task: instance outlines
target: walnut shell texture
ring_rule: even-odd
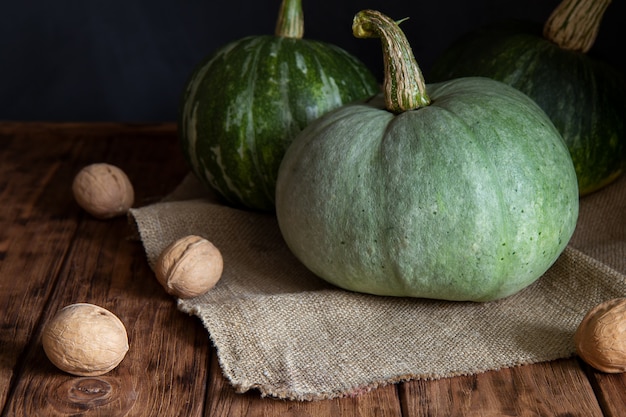
[[[83,168],[75,177],[72,186],[72,190],[77,203],[86,211],[95,217],[101,219],[107,219],[118,216],[125,215],[132,206],[134,202],[134,189],[127,175],[119,167],[105,163],[94,163]]]
[[[616,298],[604,302],[591,309],[584,317],[577,329],[574,338],[577,353],[584,361],[596,369],[606,373],[620,373],[626,371],[626,298]]]
[[[129,348],[127,333],[124,325],[119,318],[107,309],[88,303],[78,303],[69,305],[60,310],[46,325],[42,334],[42,344],[47,357],[58,368],[68,373],[79,376],[97,376],[105,374],[118,366],[125,356]]]
[[[155,272],[157,279],[169,294],[181,298],[192,298],[205,293],[215,286],[221,277],[223,270],[223,260],[220,251],[207,239],[194,235],[189,235],[173,242],[160,253],[155,266]]]

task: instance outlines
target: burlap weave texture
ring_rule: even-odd
[[[179,300],[178,308],[200,318],[215,346],[224,375],[239,392],[257,388],[262,395],[298,400],[313,400],[350,395],[386,384],[410,379],[447,377],[569,357],[574,354],[573,333],[585,312],[602,301],[626,295],[626,179],[621,179],[605,189],[582,199],[579,222],[569,246],[550,270],[533,285],[511,297],[491,303],[470,303],[372,296],[340,290],[317,278],[299,263],[285,246],[274,216],[233,209],[221,204],[189,176],[171,196],[159,203],[131,210],[131,216],[138,229],[149,263],[153,265],[160,251],[175,239],[190,234],[203,235],[219,248],[224,258],[224,273],[218,285],[205,295],[189,300]]]

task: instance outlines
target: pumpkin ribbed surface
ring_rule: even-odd
[[[574,230],[578,214],[578,193],[575,172],[566,146],[545,113],[529,98],[505,84],[484,78],[466,78],[427,86],[432,102],[429,106],[395,115],[375,103],[352,105],[333,111],[305,129],[289,148],[280,169],[277,186],[277,217],[285,240],[295,255],[317,275],[342,288],[379,295],[406,296],[454,300],[488,301],[510,295],[533,283],[553,264],[568,242]]]

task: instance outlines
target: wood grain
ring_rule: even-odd
[[[626,376],[601,374],[575,358],[432,381],[419,380],[389,385],[348,398],[311,402],[293,402],[261,397],[257,392],[237,393],[222,375],[214,349],[200,321],[177,310],[175,301],[158,284],[131,225],[125,217],[105,221],[94,219],[76,205],[71,194],[71,181],[81,167],[94,162],[109,162],[125,170],[136,190],[136,207],[152,203],[169,194],[188,172],[180,153],[174,124],[149,125],[0,122],[0,339],[0,416],[219,416],[378,416],[401,417],[436,416],[526,416],[593,417],[626,415]],[[90,302],[105,307],[120,317],[129,332],[130,351],[119,366],[104,376],[87,378],[71,376],[55,368],[44,355],[40,339],[43,326],[61,307],[74,302]]]
[[[401,391],[405,408],[404,417],[430,415],[491,417],[502,416],[576,416],[597,417],[603,415],[599,407],[591,386],[575,360],[571,359],[511,368],[488,372],[482,374],[431,381],[415,381],[403,384]]]
[[[597,371],[585,364],[579,359],[579,363],[588,375],[600,405],[604,413],[603,415],[609,417],[620,417],[626,415],[626,374],[608,374]]]
[[[54,286],[50,285],[56,278],[77,226],[77,218],[70,216],[56,216],[54,212],[37,213],[37,202],[51,182],[59,166],[55,156],[48,155],[45,149],[37,147],[20,137],[0,138],[0,235],[0,307],[2,311],[0,326],[0,405],[5,402],[24,348],[29,343]],[[58,156],[71,153],[72,147],[71,141],[57,145]],[[51,210],[64,206],[56,204]]]

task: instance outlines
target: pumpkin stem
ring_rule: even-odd
[[[363,10],[355,15],[352,27],[354,36],[358,38],[380,38],[382,43],[384,64],[384,83],[383,87],[386,107],[390,111],[396,113],[412,110],[429,105],[430,100],[427,94],[424,78],[414,56],[408,41],[398,23],[379,12],[374,10]]]
[[[304,29],[303,8],[302,10],[301,0],[283,0],[279,12],[279,14],[275,30],[275,35],[281,37],[300,39],[303,37]]]
[[[546,22],[543,29],[543,34],[546,39],[555,43],[563,49],[577,51],[584,53],[588,52],[595,42],[600,26],[601,20],[606,10],[610,4],[612,0],[563,0],[552,13]]]

